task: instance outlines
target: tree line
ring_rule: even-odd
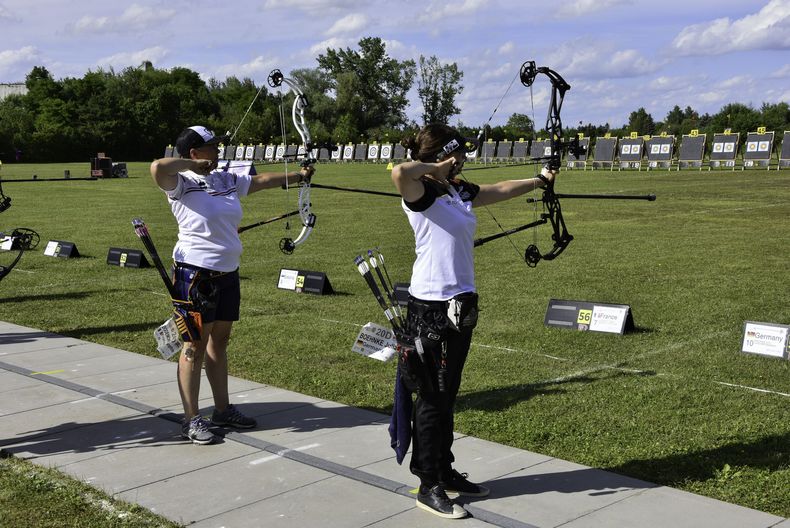
[[[27,94],[10,96],[0,102],[0,157],[2,161],[56,162],[83,161],[102,151],[117,160],[135,161],[148,160],[161,156],[166,145],[171,144],[184,127],[202,123],[219,133],[234,132],[238,144],[300,142],[290,122],[290,97],[265,85],[257,86],[250,78],[204,79],[188,68],[158,69],[148,62],[116,72],[111,70],[88,71],[82,78],[55,79],[47,69],[36,65],[25,78]],[[314,143],[394,142],[415,131],[420,124],[432,122],[447,123],[460,112],[455,100],[463,90],[463,74],[455,63],[443,64],[434,56],[399,62],[388,55],[384,41],[375,37],[361,38],[356,48],[330,49],[317,57],[317,67],[293,70],[290,75],[302,88],[308,100],[307,120]],[[581,133],[593,139],[607,133],[620,138],[634,131],[642,135],[668,134],[678,136],[695,129],[710,134],[728,129],[743,134],[763,126],[780,134],[790,128],[790,107],[785,103],[763,104],[759,110],[740,103],[729,104],[713,115],[696,113],[692,108],[675,106],[662,121],[656,121],[643,107],[631,113],[627,124],[619,128],[589,123],[566,126],[566,136]],[[546,131],[535,129],[532,117],[514,112],[504,125],[486,128],[486,137],[494,140],[547,138]],[[420,123],[407,119],[408,92],[415,84],[422,108]],[[467,136],[476,136],[479,128],[458,122],[454,124]],[[280,121],[280,108],[285,114],[286,124]]]

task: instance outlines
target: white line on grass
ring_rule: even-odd
[[[541,353],[522,350],[517,349],[508,347],[504,347],[488,345],[481,344],[472,342],[472,345],[477,347],[512,352],[523,353],[540,356],[560,361],[568,361],[568,359]]]
[[[767,393],[778,395],[786,397],[790,397],[790,394],[764,389],[729,383],[717,381],[714,381],[714,383],[726,386],[745,389],[758,392]]]
[[[534,383],[538,384],[560,383],[587,376],[587,375],[609,369],[620,370],[626,370],[619,365],[626,361],[630,361],[642,359],[655,355],[681,348],[696,342],[705,341],[724,334],[724,332],[717,332],[708,334],[699,338],[675,343],[665,347],[633,356],[614,364],[607,364],[599,365],[548,380],[544,380]]]

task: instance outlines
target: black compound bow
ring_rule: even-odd
[[[553,260],[563,252],[574,238],[569,232],[562,214],[560,198],[621,199],[655,200],[655,195],[635,196],[611,195],[580,195],[558,194],[554,192],[554,181],[538,175],[544,183],[542,197],[538,199],[528,199],[528,203],[543,203],[543,211],[538,219],[527,224],[475,240],[473,245],[476,247],[496,239],[524,230],[547,224],[551,224],[553,247],[549,250],[542,253],[534,242],[525,249],[524,260],[529,267],[535,267],[542,260]],[[545,128],[549,135],[549,155],[533,157],[532,163],[542,164],[551,171],[560,169],[563,152],[567,152],[578,158],[585,153],[585,147],[581,145],[578,136],[570,140],[563,140],[561,110],[565,94],[571,87],[559,73],[547,67],[536,67],[535,61],[526,61],[521,67],[519,76],[522,84],[530,89],[538,74],[544,74],[551,82],[551,93]]]
[[[0,213],[5,211],[10,208],[11,204],[11,198],[4,194],[2,187],[2,180],[0,180]]]

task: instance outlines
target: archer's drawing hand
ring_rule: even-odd
[[[192,159],[193,165],[191,170],[197,174],[206,175],[216,168],[216,162],[212,160],[202,159]]]
[[[432,167],[426,176],[427,176],[446,188],[449,184],[449,179],[455,175],[455,169],[456,161],[454,157],[449,157],[441,162],[431,163]]]

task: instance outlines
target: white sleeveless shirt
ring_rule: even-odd
[[[453,181],[447,194],[437,196],[437,192],[431,185],[425,185],[426,193],[418,202],[411,203],[401,202],[415,236],[416,259],[414,263],[409,291],[411,295],[421,300],[436,301],[446,301],[461,293],[475,291],[473,245],[477,220],[471,203],[479,190],[478,186],[462,181]]]

